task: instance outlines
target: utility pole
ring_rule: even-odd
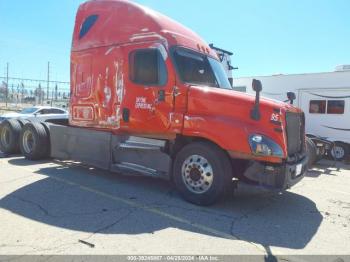
[[[23,104],[24,96],[24,85],[22,81],[21,86],[21,101],[20,99],[21,103],[22,104]]]
[[[6,109],[8,105],[8,83],[9,79],[8,81],[9,77],[9,63],[7,63],[6,72],[7,72],[6,75]]]
[[[38,98],[40,106],[42,103],[42,90],[40,82],[38,88],[39,90],[38,95],[39,97]]]
[[[56,83],[55,88],[55,101],[57,101],[57,93],[58,87]]]
[[[50,62],[48,62],[47,73],[47,100],[49,100],[49,90],[50,76]]]

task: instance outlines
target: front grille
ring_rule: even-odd
[[[288,156],[292,156],[296,154],[301,153],[304,151],[305,141],[305,117],[303,113],[297,113],[287,112],[286,115],[286,130],[287,136]]]

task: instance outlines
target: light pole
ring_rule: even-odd
[[[9,77],[9,63],[7,63],[6,72],[7,72],[6,75],[6,109],[8,105],[8,83],[9,79],[8,81]]]
[[[48,62],[47,73],[47,100],[49,100],[49,90],[50,76],[50,62]]]

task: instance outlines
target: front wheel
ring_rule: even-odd
[[[201,142],[196,142],[186,146],[178,153],[174,163],[173,175],[175,184],[179,192],[184,199],[194,204],[205,206],[210,205],[219,200],[230,186],[232,182],[232,167],[228,157],[223,150],[212,144]]]
[[[309,139],[311,138],[306,137],[306,150],[308,157],[308,168],[312,168],[312,167],[317,161],[317,151],[316,146],[312,140],[313,139]]]
[[[346,143],[340,142],[335,142],[334,146],[331,151],[331,154],[335,160],[340,161],[344,161],[349,154],[349,150],[350,151],[349,147]]]

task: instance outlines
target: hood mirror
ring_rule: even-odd
[[[290,101],[290,104],[294,105],[292,104],[294,104],[294,100],[296,100],[296,94],[293,92],[287,92],[287,96],[288,100],[286,102]]]
[[[251,118],[254,120],[259,121],[261,117],[259,105],[260,105],[260,94],[262,90],[262,85],[261,81],[254,79],[253,80],[252,84],[252,88],[256,93],[256,97],[254,106],[252,110],[251,111]]]
[[[252,85],[253,91],[258,92],[260,93],[262,90],[262,84],[260,80],[253,79]]]

